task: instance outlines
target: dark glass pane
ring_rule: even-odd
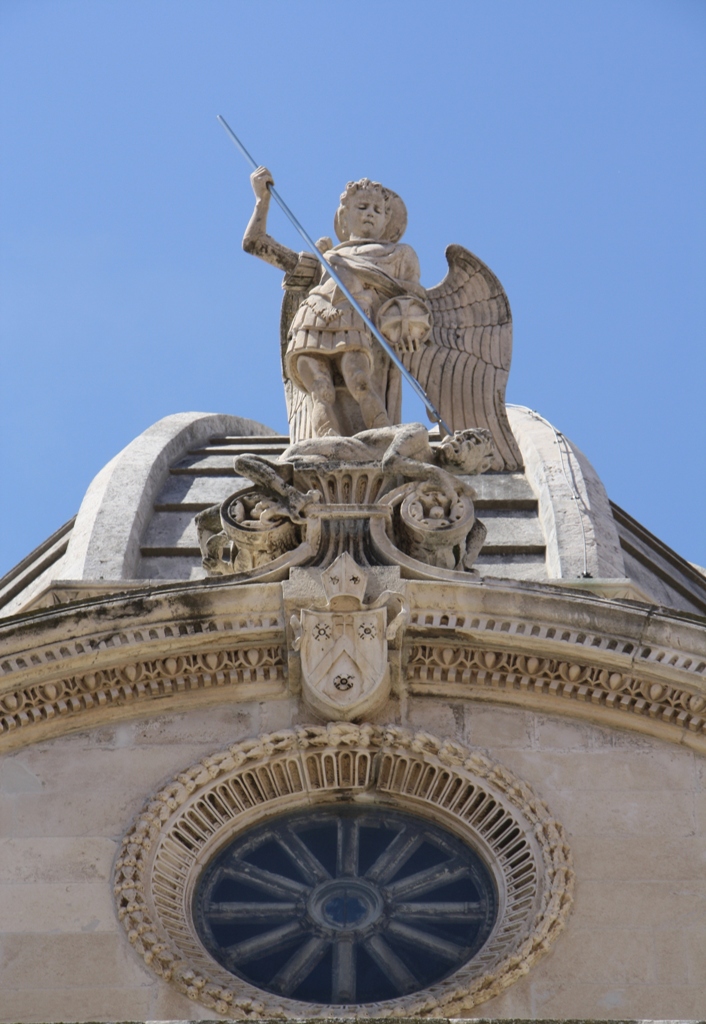
[[[368,824],[360,824],[359,873],[363,875],[369,870],[399,832],[399,829],[392,829],[386,826],[383,819],[375,827]]]
[[[329,945],[324,956],[300,985],[293,994],[294,998],[309,1002],[331,1002],[331,993],[333,962],[333,950]]]
[[[448,859],[448,854],[429,843],[425,842],[415,851],[390,880],[393,882],[406,877],[433,866],[441,864]]]
[[[359,946],[357,950],[357,979],[361,990],[366,992],[368,1002],[376,1002],[389,998],[390,983],[388,978],[363,947]]]
[[[306,845],[317,858],[330,875],[334,876],[336,872],[336,824],[329,823],[325,826],[307,827],[306,822],[302,822],[300,826],[295,824],[295,829],[297,833],[304,841]]]
[[[302,876],[294,861],[276,841],[272,840],[264,843],[248,853],[244,859],[248,862],[275,874],[280,874],[288,878],[301,880]]]
[[[446,978],[474,956],[489,937],[497,912],[497,897],[490,872],[476,852],[452,834],[425,819],[391,809],[338,805],[284,815],[237,837],[214,858],[201,875],[194,897],[194,918],[201,940],[212,956],[232,974],[262,989],[305,1002],[356,1004],[392,999],[418,990]]]
[[[249,972],[249,980],[263,989],[268,987],[268,983],[291,958],[294,946],[271,954],[265,953],[248,964]]]

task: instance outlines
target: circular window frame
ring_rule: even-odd
[[[497,884],[484,859],[455,833],[432,820],[386,802],[337,801],[281,813],[236,834],[219,849],[197,879],[192,904],[193,921],[202,943],[213,958],[232,974],[268,993],[309,1003],[359,1005],[414,994],[450,976],[478,954],[494,931],[498,910]],[[340,919],[341,906],[334,906],[335,919],[326,914],[326,907],[344,892],[353,895],[361,919],[347,924]],[[455,908],[454,920],[448,922],[413,912],[441,900]],[[422,895],[395,891],[419,876],[420,870],[425,877]],[[282,928],[290,930],[277,954],[282,958],[273,966],[267,942],[280,941]],[[479,916],[459,921],[456,917],[467,900],[474,901]],[[252,948],[256,942],[260,954],[231,960],[236,944]],[[278,905],[278,919],[259,917],[269,903],[268,894]],[[379,877],[373,869],[392,853],[393,868]],[[404,835],[407,854],[399,864],[393,852]],[[371,828],[375,834],[373,850],[367,845]],[[447,893],[450,882],[465,892]],[[227,919],[227,907],[237,908],[234,917]],[[235,883],[238,892],[222,895]],[[448,879],[451,865],[459,877]],[[248,904],[253,908],[246,918],[243,913]],[[264,867],[267,877],[256,875]]]
[[[177,776],[148,803],[126,835],[116,864],[115,891],[118,913],[131,942],[153,971],[191,998],[225,1016],[262,1018],[274,1015],[301,1018],[337,1016],[376,1017],[407,1015],[462,1016],[524,975],[549,948],[562,929],[571,907],[573,883],[570,852],[563,829],[529,787],[497,762],[455,743],[396,727],[331,723],[328,727],[310,726],[247,740],[203,760]],[[282,813],[340,801],[393,807],[421,816],[451,831],[475,849],[494,877],[498,896],[498,915],[489,937],[476,955],[451,976],[420,991],[381,1002],[349,1005],[309,1003],[266,992],[226,971],[202,946],[192,916],[193,892],[208,862],[237,835]]]

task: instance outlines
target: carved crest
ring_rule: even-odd
[[[389,695],[388,635],[396,632],[405,617],[403,608],[388,627],[388,603],[394,595],[387,591],[375,602],[367,606],[362,603],[368,574],[345,552],[321,575],[328,606],[321,610],[302,609],[299,617],[293,617],[292,624],[295,634],[294,648],[300,650],[304,701],[324,719],[350,720],[368,714],[383,704]]]
[[[341,718],[356,717],[361,713],[361,701],[369,708],[370,700],[386,680],[387,672],[386,608],[353,612],[315,612],[304,610],[301,616],[301,652],[302,672],[309,695],[309,704],[321,706],[325,718]]]

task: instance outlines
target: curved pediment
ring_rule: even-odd
[[[406,625],[389,644],[393,694],[504,704],[584,719],[609,727],[633,730],[706,751],[706,640],[701,619],[630,601],[610,600],[579,590],[516,581],[480,580],[458,583],[400,580],[395,569],[372,570],[368,596],[374,598],[394,577],[407,609]],[[160,585],[134,585],[117,594],[102,594],[96,585],[74,586],[71,603],[13,618],[0,628],[0,748],[7,749],[111,721],[207,704],[276,699],[298,694],[301,668],[293,644],[290,620],[305,605],[324,600],[318,570],[295,570],[287,583],[234,585],[226,579]]]

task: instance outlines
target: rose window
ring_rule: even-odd
[[[494,878],[478,854],[460,838],[426,819],[387,808],[338,805],[283,815],[239,835],[213,859],[201,876],[195,890],[193,912],[200,939],[217,962],[234,975],[270,993],[310,1002],[336,1004],[367,1003],[405,996],[444,979],[473,958],[489,938],[496,919],[498,902]]]

